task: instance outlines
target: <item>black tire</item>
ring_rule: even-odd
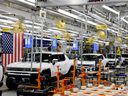
[[[35,85],[39,84],[37,82],[37,78],[38,78],[37,74],[32,74],[30,78],[30,83]]]
[[[0,81],[0,88],[3,84],[4,74],[4,69],[3,65],[1,65],[0,66],[2,66],[2,69],[0,70],[3,70],[3,74],[2,72],[0,75],[2,75],[2,79]]]
[[[8,88],[8,89],[12,90],[17,88],[18,84],[17,86],[15,78],[9,77],[7,77],[6,80],[6,85]]]
[[[4,82],[0,82],[0,87],[2,87],[3,83]]]
[[[44,88],[45,88],[51,85],[51,78],[49,74],[44,74],[43,77],[43,81],[41,83],[41,87]]]

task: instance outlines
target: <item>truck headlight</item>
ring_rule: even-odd
[[[77,64],[77,66],[81,66],[81,64]]]
[[[8,67],[7,66],[7,70],[12,70],[12,68]]]
[[[37,68],[33,68],[32,70],[33,72],[37,72],[39,70]]]

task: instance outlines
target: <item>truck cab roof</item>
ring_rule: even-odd
[[[49,54],[53,55],[58,54],[65,54],[62,52],[54,52],[46,51],[42,51],[42,54]],[[38,54],[39,53],[40,55],[40,52],[33,52],[33,54]],[[29,54],[31,54],[30,52]]]
[[[95,55],[99,56],[103,54],[91,53],[87,53],[82,55]]]

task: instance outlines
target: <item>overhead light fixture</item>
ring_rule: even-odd
[[[66,30],[74,34],[79,34],[79,32],[71,30]]]
[[[110,31],[114,33],[118,33],[118,31],[115,31],[109,28],[106,30]]]
[[[56,10],[60,13],[61,13],[68,16],[76,19],[81,20],[81,18],[80,17],[76,15],[66,11],[61,9]]]
[[[85,22],[85,19],[82,18],[74,14],[73,14],[61,9],[56,10],[60,13],[68,16],[82,21]],[[92,24],[90,25],[95,25],[97,24],[93,22],[88,20],[87,23]]]
[[[37,1],[35,0],[25,0],[32,3],[35,3]]]
[[[62,32],[58,30],[54,29],[48,29],[48,32],[53,32],[59,34],[57,33],[61,34]]]
[[[0,19],[0,22],[7,23],[15,23],[12,21],[8,20]]]
[[[0,27],[5,28],[12,28],[14,27],[4,25],[0,25]]]
[[[25,26],[29,28],[32,28],[32,25],[30,25],[26,24]],[[42,27],[35,26],[33,27],[37,29],[41,28]]]
[[[25,23],[29,23],[32,24],[33,22],[28,20],[24,20]],[[34,22],[35,25],[37,25],[41,26],[41,24]]]
[[[12,22],[15,21],[19,20],[18,19],[18,18],[8,16],[2,15],[0,13],[0,17],[7,18],[5,19],[10,19],[10,20],[6,20],[2,19],[0,19],[1,22],[8,23],[14,23]],[[25,23],[31,23],[32,25],[33,22],[28,20],[24,20]],[[42,26],[40,25],[42,24],[37,23],[33,23],[36,25]],[[13,20],[14,21],[10,21],[11,19],[12,20]]]
[[[85,14],[74,9],[71,9],[72,11],[80,15],[85,17],[86,15],[89,19],[90,17]]]
[[[85,19],[82,18],[74,14],[73,14],[61,9],[58,9],[59,14],[60,13],[68,16],[82,21],[85,22]],[[94,22],[88,20],[87,23],[88,23],[95,26],[98,24]],[[114,33],[118,33],[118,32],[113,30],[109,28],[106,30],[110,31]]]
[[[91,21],[87,21],[87,23],[88,23],[95,26],[98,24],[96,23]]]
[[[29,1],[25,0],[16,0],[26,4],[33,6],[35,6],[35,2],[31,2],[30,0]]]
[[[79,34],[79,32],[78,31],[70,30],[66,30],[74,34]],[[51,31],[53,31],[57,30],[58,32],[58,28],[54,27],[49,28],[53,30]],[[63,28],[62,31],[65,31]],[[59,32],[61,31],[60,29]]]
[[[126,19],[125,20],[123,16],[121,19],[121,20],[128,24],[128,21]]]
[[[118,15],[121,13],[105,5],[102,6],[102,7],[107,10],[112,12]]]
[[[98,15],[91,12],[87,12],[89,13],[87,14],[93,18],[96,18],[93,20],[97,19],[100,24],[101,21],[103,25],[103,23],[111,25],[111,22],[110,22],[103,18]]]
[[[17,18],[16,18],[8,16],[2,15],[0,13],[0,17],[6,18],[7,19],[14,20],[15,21],[19,19]]]

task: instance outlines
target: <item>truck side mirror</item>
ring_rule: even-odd
[[[58,63],[58,59],[54,59],[53,58],[52,63],[54,66],[57,61]]]

